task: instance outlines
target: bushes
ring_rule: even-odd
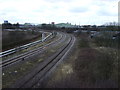
[[[95,42],[97,46],[102,46],[115,48],[119,48],[120,44],[120,38],[113,39],[112,36],[112,34],[108,33],[102,33],[102,35],[100,36],[96,36],[94,39]]]
[[[109,47],[118,48],[120,43],[120,42],[118,42],[117,38],[116,40],[103,38],[96,38],[96,40],[95,40],[97,45],[102,46]]]

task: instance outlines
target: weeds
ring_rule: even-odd
[[[101,34],[103,35],[94,37],[94,40],[97,46],[111,47],[114,48],[120,48],[120,38],[119,37],[115,39],[114,39],[111,37],[115,34],[111,33],[101,32]]]
[[[82,48],[89,47],[89,45],[88,40],[87,40],[83,38],[82,37],[79,41],[79,47]]]
[[[91,42],[87,40],[85,36],[84,38],[80,38],[80,39],[79,43],[78,48],[80,48],[79,55],[75,61],[76,61],[74,66],[74,70],[75,70],[77,75],[78,75],[80,81],[83,82],[83,86],[86,87],[87,84],[89,84],[88,87],[119,87],[117,86],[118,84],[118,74],[117,76],[118,71],[117,62],[118,64],[117,59],[117,57],[114,51],[108,52],[110,51],[105,52],[104,50],[101,52],[100,52],[97,50],[93,49],[89,46],[89,42]],[[109,38],[106,38],[106,36],[104,37],[95,37],[95,43],[99,46],[104,46],[108,47],[117,45],[116,46],[116,48],[118,43],[115,42],[118,42]]]
[[[73,48],[75,48],[67,59],[68,60],[64,61],[63,60],[64,64],[60,64],[62,65],[57,69],[52,77],[50,77],[50,80],[47,80],[47,87],[53,87],[58,88],[60,87],[67,88],[65,87],[70,88],[117,88],[118,86],[118,65],[117,52],[112,49],[108,50],[109,48],[101,50],[101,53],[99,50],[95,49],[97,47],[95,46],[88,46],[92,43],[93,44],[95,43],[90,41],[94,40],[88,39],[88,35],[87,37],[85,33],[84,35],[83,33],[79,36],[77,36],[78,41],[75,47]],[[66,76],[66,74],[64,73],[62,73],[62,69],[66,64],[72,66],[72,72],[71,74]],[[71,70],[70,67],[69,70]],[[67,72],[66,70],[65,72]]]
[[[101,79],[106,80],[110,78],[112,74],[113,69],[114,67],[113,66],[114,60],[112,56],[108,56],[110,55],[103,53],[105,54],[100,54],[102,55],[98,56],[98,60],[96,62],[97,68],[96,66],[97,76],[100,80]]]

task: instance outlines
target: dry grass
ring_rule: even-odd
[[[92,43],[87,34],[81,34],[78,38],[77,44],[75,46],[73,51],[72,52],[72,56],[70,53],[69,57],[67,57],[63,63],[61,63],[55,71],[55,72],[51,74],[51,76],[43,86],[43,87],[52,88],[117,88],[118,86],[118,54],[115,54],[115,52],[111,51],[111,55],[109,55],[108,51],[106,51],[102,50],[101,52],[93,47],[90,46],[91,42]],[[68,66],[70,67],[65,69],[66,66]],[[72,72],[68,73],[66,73],[70,71]]]
[[[40,39],[41,35],[41,33],[35,33],[33,34],[32,32],[28,31],[29,32],[19,31],[2,31],[2,49],[3,51],[11,48],[15,48],[14,47],[22,45],[36,40],[39,39]]]

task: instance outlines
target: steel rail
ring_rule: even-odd
[[[21,50],[23,50],[29,47],[36,45],[41,42],[41,43],[54,34],[51,33],[50,34],[46,36],[43,40],[38,40],[34,42],[23,45],[9,50],[2,52],[0,52],[0,57],[3,57],[11,54],[17,52]]]
[[[45,77],[44,76],[53,66],[54,68],[54,66],[64,55],[70,48],[74,40],[75,39],[71,36],[66,45],[65,45],[61,48],[59,49],[57,53],[56,53],[52,56],[46,60],[42,63],[39,63],[41,64],[34,69],[36,70],[33,70],[33,72],[29,74],[20,81],[16,83],[16,84],[11,87],[14,88],[29,88],[33,87],[36,83],[38,83],[39,80],[43,78],[41,77]]]
[[[38,53],[38,52],[42,52],[42,49],[43,51],[45,47],[48,46],[53,45],[51,44],[57,43],[62,39],[64,35],[61,35],[61,37],[59,39],[47,44],[43,46],[30,51],[17,56],[4,61],[3,61],[1,66],[4,68],[15,63],[19,61],[23,61],[24,58],[32,56]]]

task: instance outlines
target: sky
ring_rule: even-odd
[[[3,20],[7,20],[11,23],[15,23],[19,22],[20,24],[29,23],[39,24],[44,23],[48,23],[55,22],[55,24],[60,23],[69,23],[79,25],[102,25],[108,22],[118,22],[118,4],[119,0],[0,0],[0,23],[2,23],[5,21]]]

